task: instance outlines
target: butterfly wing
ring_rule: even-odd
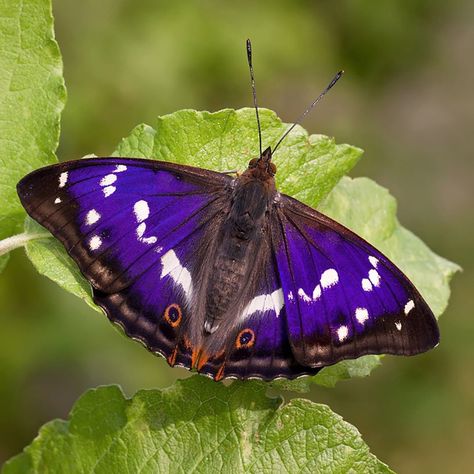
[[[165,356],[172,365],[177,362],[178,349],[182,348],[181,364],[189,366],[191,350],[185,335],[196,296],[194,276],[202,264],[200,248],[207,232],[210,236],[225,214],[231,178],[222,174],[196,168],[149,160],[116,158],[99,158],[62,163],[34,171],[18,183],[18,194],[28,213],[61,241],[84,275],[92,284],[95,301],[104,309],[111,320],[120,324],[128,335],[142,341],[151,350]]]
[[[417,290],[404,274],[388,259],[367,242],[346,228],[314,210],[287,196],[282,196],[272,222],[276,258],[282,284],[289,338],[292,350],[299,363],[312,367],[319,367],[368,354],[390,354],[411,355],[423,352],[435,346],[439,341],[439,333],[435,317]]]

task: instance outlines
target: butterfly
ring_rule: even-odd
[[[276,189],[272,148],[268,147],[248,163],[248,169],[238,176],[167,162],[134,158],[92,158],[60,163],[37,170],[24,177],[17,186],[19,197],[28,214],[60,240],[92,286],[94,300],[105,312],[111,321],[120,325],[128,336],[141,342],[152,352],[162,355],[171,366],[193,368],[217,381],[226,378],[257,378],[268,380],[316,374],[323,367],[367,354],[413,355],[429,350],[439,342],[439,332],[434,315],[414,285],[389,259],[362,238],[335,221]],[[253,72],[248,44],[249,62],[253,85]]]

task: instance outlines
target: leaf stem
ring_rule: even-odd
[[[0,256],[1,256],[15,249],[23,246],[30,241],[42,238],[46,238],[50,237],[50,234],[45,232],[43,233],[35,233],[31,234],[26,232],[19,234],[0,240]]]

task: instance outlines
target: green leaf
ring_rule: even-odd
[[[361,154],[360,149],[347,145],[336,145],[333,139],[319,135],[308,135],[300,126],[277,151],[275,158],[278,169],[279,189],[298,198],[325,213],[353,230],[384,252],[410,277],[439,317],[448,303],[450,278],[460,267],[436,255],[424,244],[400,225],[396,217],[396,202],[388,191],[366,178],[351,179],[342,177],[355,165]],[[218,170],[243,170],[259,148],[253,109],[231,110],[227,109],[214,113],[184,110],[158,118],[154,128],[144,124],[137,126],[119,145],[114,156],[147,157]],[[88,285],[59,243],[49,239],[32,241],[27,244],[27,254],[39,271],[67,290],[80,297],[97,310],[92,302]],[[275,381],[273,386],[294,391],[307,391],[312,382],[325,386],[333,386],[338,380],[367,375],[380,364],[380,356],[367,356],[356,360],[343,362],[324,369],[313,378],[303,378],[296,381]],[[260,113],[265,144],[274,144],[287,127],[272,111],[262,109]],[[28,227],[26,231],[37,232],[37,228]]]
[[[62,73],[62,62],[58,46],[54,38],[50,0],[1,0],[0,5],[0,198],[1,203],[0,212],[1,238],[11,235],[17,226],[22,225],[25,215],[16,193],[16,183],[28,172],[39,167],[57,161],[54,153],[58,144],[60,115],[65,102],[65,89]],[[1,257],[0,268],[4,266],[6,257]]]
[[[332,366],[326,367],[313,378],[313,381],[319,385],[327,387],[333,387],[341,380],[349,379],[355,377],[366,377],[377,367],[381,364],[380,359],[384,356],[371,355],[367,355],[357,359],[351,360],[344,360]]]
[[[128,157],[143,158],[151,158],[153,153],[153,149],[156,132],[153,128],[145,124],[141,124],[134,128],[134,129],[128,137],[123,139],[112,156]]]
[[[292,380],[279,379],[269,383],[270,387],[281,390],[286,390],[301,393],[309,392],[312,382],[325,387],[333,388],[339,381],[356,377],[365,377],[369,375],[373,369],[381,364],[380,359],[384,356],[370,355],[366,355],[354,360],[345,360],[331,366],[326,367],[314,376],[305,376]]]
[[[57,472],[134,473],[178,472],[237,472],[260,473],[266,472],[355,473],[389,473],[393,472],[372,454],[356,429],[330,410],[327,406],[296,398],[282,407],[281,400],[268,398],[265,394],[265,384],[253,381],[242,383],[236,382],[227,386],[196,376],[176,383],[170,389],[140,391],[129,401],[116,386],[103,387],[86,392],[75,405],[68,421],[55,420],[42,427],[38,436],[22,453],[5,464],[2,474]]]
[[[78,267],[67,254],[62,244],[51,236],[45,229],[28,216],[25,222],[25,230],[28,234],[37,235],[42,232],[45,237],[32,240],[25,245],[26,254],[41,275],[45,275],[60,286],[82,299],[90,306],[97,311],[101,312],[100,308],[93,303],[92,297],[91,286],[83,276]]]

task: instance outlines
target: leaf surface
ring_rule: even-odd
[[[62,62],[58,46],[54,37],[53,22],[50,0],[32,0],[14,1],[2,0],[0,4],[0,189],[0,239],[10,236],[20,228],[26,215],[16,194],[16,183],[27,173],[39,167],[57,161],[55,154],[59,137],[60,115],[64,106],[66,94],[62,72]],[[7,256],[1,256],[0,261],[0,271],[5,265]]]
[[[42,427],[38,436],[21,454],[6,463],[2,474],[57,472],[87,472],[120,474],[170,472],[202,473],[225,472],[272,473],[276,472],[299,473],[392,473],[390,469],[372,454],[356,429],[324,405],[296,398],[283,406],[279,399],[267,398],[263,384],[256,382],[236,382],[228,386],[217,384],[199,375],[178,382],[169,389],[140,391],[129,401],[117,386],[102,387],[88,391],[75,404],[68,421],[55,420]]]

